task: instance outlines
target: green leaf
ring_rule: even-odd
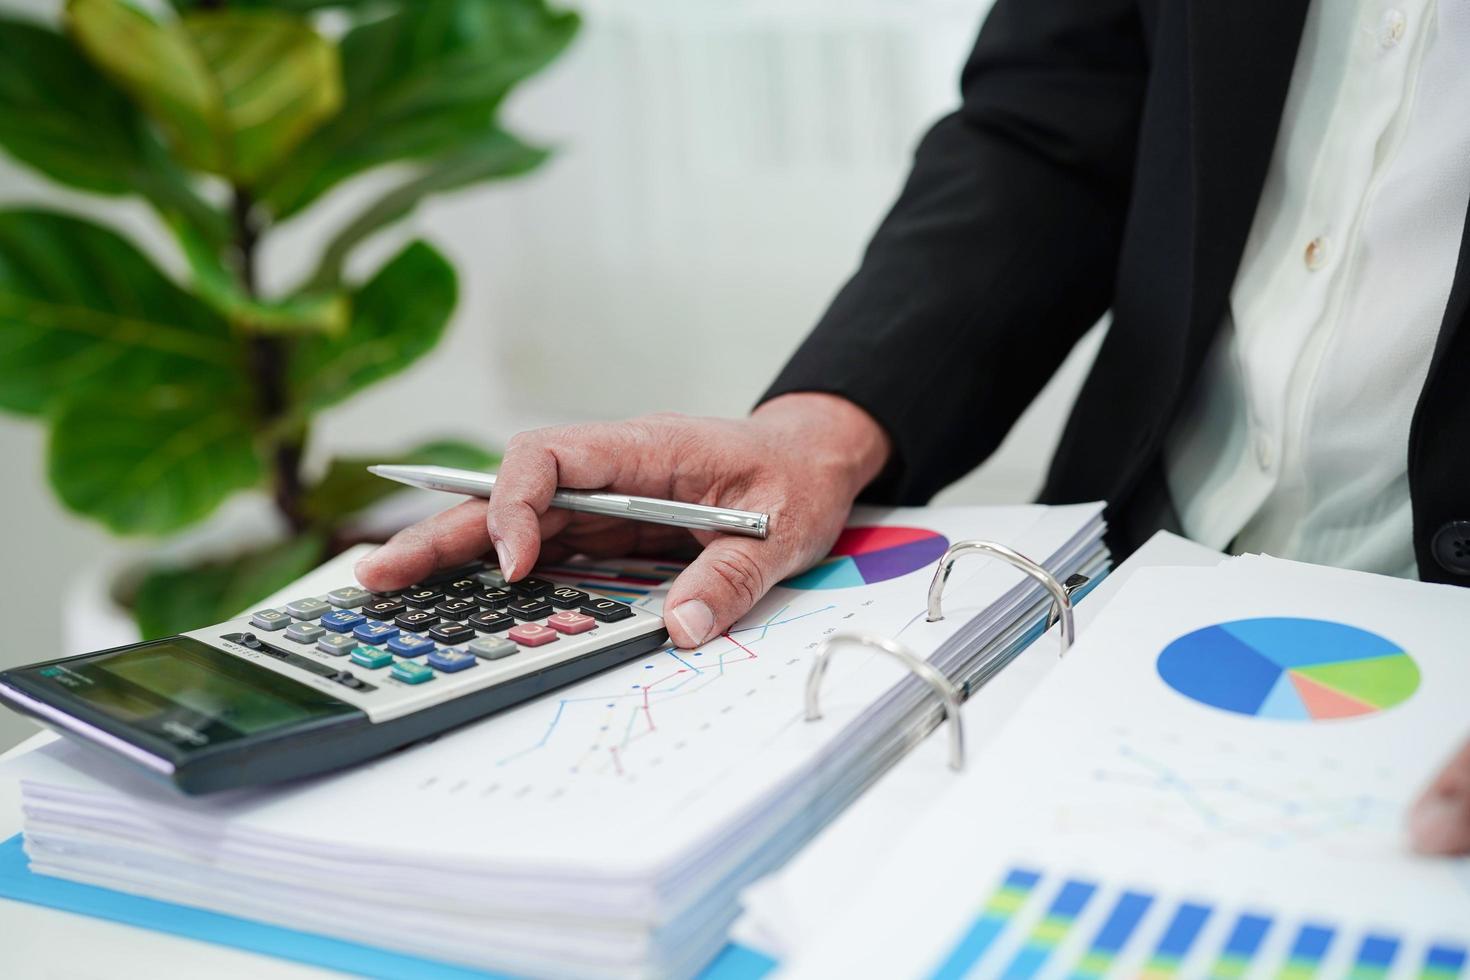
[[[304,142],[288,164],[261,185],[261,197],[279,219],[296,213],[340,180],[390,161],[423,159],[464,149],[484,136],[506,94],[519,82],[544,66],[568,45],[580,22],[575,13],[554,11],[541,0],[419,0],[397,13],[354,27],[340,43],[345,93],[342,111]]]
[[[367,507],[403,489],[400,485],[367,472],[366,466],[378,464],[433,465],[486,471],[499,464],[501,456],[469,443],[455,440],[444,440],[429,443],[403,453],[335,459],[323,479],[307,493],[304,503],[307,514],[315,521],[331,523]]]
[[[313,336],[300,338],[291,361],[289,379],[297,404],[302,410],[315,411],[342,400],[366,386],[399,371],[433,347],[442,334],[456,302],[457,286],[454,270],[438,252],[424,242],[412,242],[353,294],[351,319],[347,332],[340,338]]]
[[[285,335],[307,333],[343,334],[351,311],[348,297],[340,291],[323,289],[305,291],[283,299],[258,300],[245,292],[235,275],[222,264],[219,252],[185,226],[176,226],[174,231],[194,277],[195,292],[238,331],[250,334],[270,334]]]
[[[262,173],[282,163],[301,140],[337,110],[341,102],[341,77],[335,49],[299,16],[277,11],[199,11],[177,21],[159,22],[123,0],[67,0],[67,25],[87,55],[135,98],[162,127],[180,158],[193,167],[226,176],[239,185],[251,186]]]
[[[343,265],[353,248],[378,230],[408,215],[427,196],[452,190],[488,179],[505,178],[526,173],[541,164],[549,154],[546,150],[531,146],[497,127],[493,128],[463,149],[418,169],[417,173],[391,190],[341,230],[326,246],[317,269],[305,288],[318,292],[333,289],[340,280]]]
[[[0,21],[0,137],[0,143],[16,158],[61,183],[92,192],[115,195],[134,191],[129,172],[144,165],[146,133],[143,120],[130,101],[77,52],[65,38],[52,31],[23,22]]]
[[[0,21],[0,144],[19,160],[63,184],[100,194],[140,193],[167,216],[183,220],[204,240],[219,243],[226,237],[225,221],[195,194],[185,174],[169,160],[138,109],[65,38],[54,32],[25,22]]]
[[[176,23],[161,24],[124,0],[67,0],[66,25],[88,57],[134,97],[162,127],[180,156],[193,167],[225,174],[228,154],[224,119],[218,93],[198,52]]]
[[[240,350],[223,319],[167,279],[128,242],[111,231],[65,215],[38,211],[0,211],[0,408],[37,414],[76,394],[102,390],[133,391],[186,380],[230,390],[245,388]]]
[[[144,639],[174,635],[229,620],[304,575],[323,559],[325,544],[320,535],[308,534],[238,556],[232,560],[182,568],[162,568],[151,570],[141,582],[134,600],[134,614]]]
[[[54,415],[48,461],[50,480],[65,505],[121,534],[159,534],[175,531],[204,517],[235,490],[260,484],[263,471],[253,444],[248,392],[221,390],[215,386],[156,386],[142,392],[98,391],[67,399]]]
[[[266,11],[229,11],[192,13],[183,19],[183,27],[201,54],[220,95],[232,150],[227,174],[240,184],[251,187],[260,176],[287,161],[292,151],[310,133],[339,110],[342,100],[341,72],[336,48],[315,32],[309,23],[298,17]]]

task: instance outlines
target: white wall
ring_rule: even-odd
[[[857,262],[863,243],[900,184],[913,143],[926,124],[953,102],[955,75],[988,0],[599,0],[582,4],[588,24],[571,54],[515,98],[509,116],[524,134],[560,147],[552,164],[527,180],[475,189],[433,202],[358,257],[367,270],[411,234],[428,238],[449,255],[461,272],[461,301],[447,340],[419,364],[321,419],[313,450],[318,460],[335,451],[370,451],[452,432],[499,442],[524,426],[580,418],[613,418],[654,410],[737,415],[748,408]],[[61,512],[44,485],[43,436],[30,422],[0,417],[0,456],[8,465],[0,490],[8,560],[0,571],[0,606],[8,615],[0,666],[49,655],[60,648],[60,596],[79,572],[116,548],[100,531]],[[1016,501],[1033,494],[1069,400],[1096,345],[1085,343],[993,460],[943,497],[951,501]],[[134,234],[171,270],[179,265],[145,210],[66,194],[0,158],[0,202],[39,201],[89,212]],[[382,178],[368,178],[331,195],[319,213],[285,228],[264,257],[266,283],[288,283],[329,231],[370,197]],[[0,748],[19,737],[23,725],[0,713]],[[9,7],[52,8],[50,0],[10,0]]]

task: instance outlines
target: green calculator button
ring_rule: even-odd
[[[379,669],[393,663],[393,656],[387,651],[368,646],[359,646],[351,653],[350,658],[352,662],[370,669]]]
[[[408,684],[418,684],[431,680],[434,674],[433,670],[417,662],[404,660],[393,664],[391,674],[395,678]]]

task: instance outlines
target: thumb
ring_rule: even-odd
[[[721,536],[709,543],[694,562],[679,575],[671,588],[666,601],[664,616],[672,641],[682,649],[698,646],[724,631],[751,608],[773,585],[794,569],[789,566],[793,559],[773,541]]]

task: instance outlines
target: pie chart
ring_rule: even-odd
[[[782,583],[787,588],[806,590],[837,589],[876,583],[906,575],[936,562],[949,546],[948,539],[934,531],[921,528],[890,526],[861,526],[844,529],[828,557],[809,570]]]
[[[1421,674],[1413,658],[1398,645],[1375,633],[1342,623],[1306,618],[1255,618],[1217,624],[1188,633],[1170,643],[1157,658],[1157,671],[1162,680],[1177,692],[1197,702],[1229,712],[1286,721],[1317,721],[1367,716],[1402,703],[1417,691]]]

